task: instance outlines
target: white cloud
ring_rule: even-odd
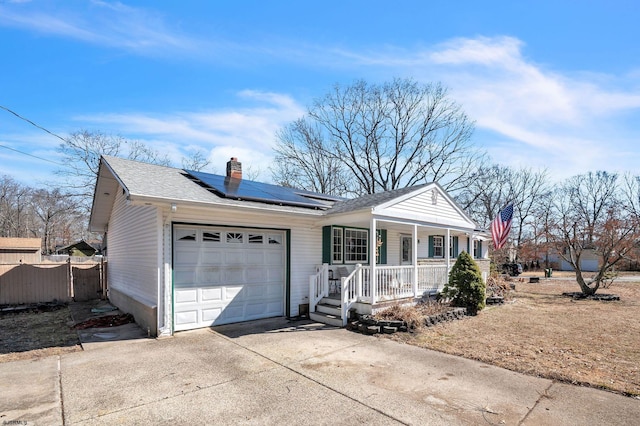
[[[640,91],[638,87],[638,70],[631,70],[625,75],[609,75],[593,70],[565,70],[539,64],[522,53],[527,50],[525,43],[516,37],[483,37],[473,38],[456,38],[435,46],[402,47],[382,46],[375,50],[326,49],[321,53],[312,49],[314,57],[306,59],[311,63],[322,57],[322,62],[346,70],[358,70],[366,79],[387,80],[396,76],[407,76],[426,82],[440,81],[451,89],[450,96],[460,104],[477,126],[476,142],[485,146],[496,160],[515,166],[539,168],[547,167],[553,175],[561,178],[591,170],[638,170],[636,165],[640,160],[640,151],[636,148],[639,131],[629,121],[638,121],[640,110]]]
[[[430,76],[442,75],[446,84],[453,88],[452,97],[460,102],[469,115],[476,120],[478,128],[485,131],[485,139],[496,160],[527,167],[548,167],[555,176],[562,177],[598,169],[612,170],[633,168],[639,159],[638,150],[633,150],[629,132],[635,131],[619,125],[622,115],[639,113],[640,93],[604,85],[602,75],[551,70],[534,63],[521,54],[525,44],[511,37],[481,38],[474,39],[456,39],[437,47],[431,54]],[[503,146],[492,147],[491,141],[486,137],[487,131],[495,133],[496,139],[509,141]],[[619,152],[626,149],[634,153],[631,157],[621,158]]]
[[[45,34],[76,39],[88,43],[119,48],[144,54],[164,54],[197,50],[200,42],[169,28],[162,16],[145,9],[127,6],[121,3],[110,3],[99,1],[92,1],[84,11],[72,11],[60,5],[50,10],[44,5],[20,4],[16,5],[0,6],[0,25],[20,28]]]
[[[238,93],[238,97],[254,104],[232,110],[223,109],[201,112],[177,112],[161,114],[155,114],[143,112],[125,114],[113,113],[74,117],[83,126],[98,127],[102,130],[119,134],[129,139],[137,139],[168,155],[174,165],[181,166],[181,158],[200,148],[208,153],[212,169],[221,171],[230,157],[235,156],[254,171],[260,171],[260,179],[269,180],[268,168],[273,157],[273,149],[276,131],[282,126],[301,116],[305,110],[288,95],[274,93],[247,90]]]

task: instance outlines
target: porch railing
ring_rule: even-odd
[[[448,281],[448,271],[446,266],[434,265],[420,265],[418,268],[417,290],[420,295],[424,295],[426,293],[433,294],[443,290],[444,286]]]
[[[315,308],[322,298],[329,295],[328,264],[324,264],[316,267],[316,274],[310,276],[309,285],[309,293],[310,297],[309,304],[309,312],[315,312]]]
[[[419,298],[426,294],[433,294],[442,290],[447,281],[448,275],[447,265],[432,265],[380,266],[376,267],[376,284],[375,289],[371,284],[371,267],[358,264],[349,276],[341,278],[341,314],[343,325],[346,325],[349,311],[355,303],[362,303],[375,304],[379,302],[408,298]],[[309,278],[309,291],[310,297],[309,304],[310,312],[315,312],[316,307],[323,297],[329,297],[329,280],[328,265],[324,264],[316,267],[316,273]]]
[[[342,280],[343,293],[347,293],[345,300],[355,300],[359,302],[370,303],[413,297],[421,297],[426,294],[433,294],[442,290],[448,279],[448,273],[446,265],[419,265],[416,269],[413,265],[399,266],[382,266],[376,267],[376,288],[371,287],[371,267],[357,265],[352,274]],[[414,274],[417,268],[417,280]]]

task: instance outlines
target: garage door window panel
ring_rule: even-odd
[[[220,232],[212,232],[204,231],[202,235],[203,241],[206,242],[213,243],[217,243],[221,242],[221,237]]]
[[[175,233],[176,239],[176,241],[196,241],[197,237],[197,233],[195,229],[177,229]]]
[[[244,234],[240,232],[228,232],[226,238],[227,243],[238,244],[242,244],[244,241]]]

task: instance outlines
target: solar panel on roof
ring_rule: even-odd
[[[319,208],[325,208],[326,205],[298,194],[295,189],[282,187],[274,185],[246,180],[231,179],[224,176],[216,175],[194,171],[186,170],[187,173],[209,188],[218,195],[227,198],[241,199],[264,202],[266,203]]]

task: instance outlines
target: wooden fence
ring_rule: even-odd
[[[106,262],[101,260],[88,262],[76,263],[69,261],[62,263],[0,265],[0,305],[13,304],[42,303],[56,300],[64,302],[77,301],[84,301],[106,297]]]

